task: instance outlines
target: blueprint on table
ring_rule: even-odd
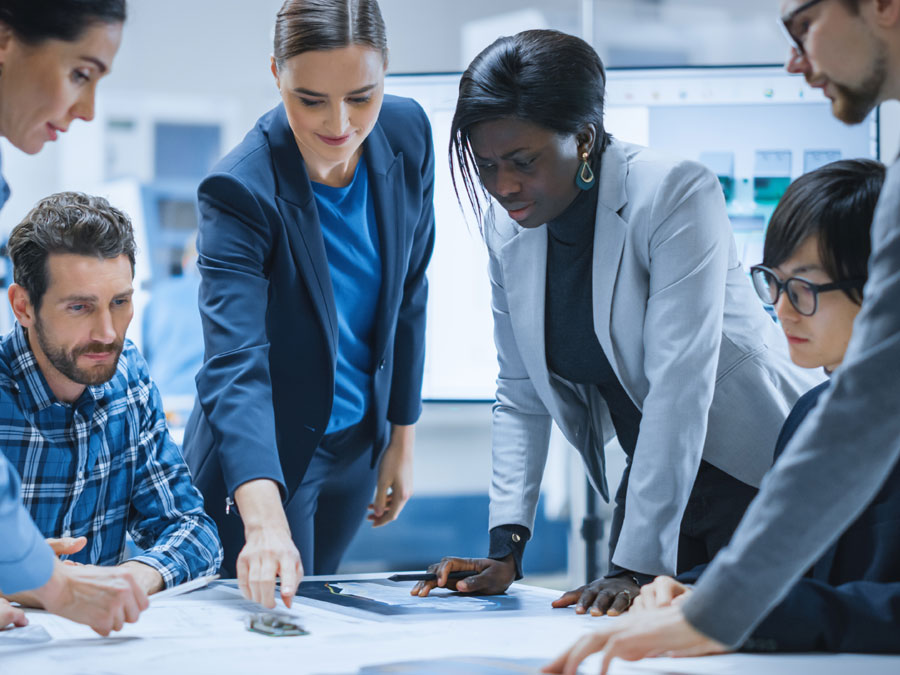
[[[442,589],[434,589],[429,596],[423,598],[410,595],[412,582],[393,582],[386,579],[348,579],[324,581],[303,581],[296,593],[300,598],[326,604],[334,611],[371,618],[382,617],[448,618],[453,615],[488,615],[499,611],[514,612],[527,615],[548,614],[553,611],[550,603],[557,594],[513,585],[505,595],[468,595]]]

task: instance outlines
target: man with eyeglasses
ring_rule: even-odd
[[[588,654],[605,648],[601,674],[606,672],[613,657],[632,660],[661,655],[692,656],[715,653],[739,647],[796,582],[872,501],[900,456],[900,283],[900,168],[896,163],[888,173],[872,229],[872,255],[864,302],[841,370],[815,410],[806,419],[765,481],[729,545],[715,559],[685,602],[618,620],[599,633],[582,638],[551,670],[571,674]],[[881,102],[900,99],[900,0],[787,0],[783,3],[781,24],[792,43],[787,71],[803,75],[812,87],[822,89],[836,117],[848,123],[859,123]]]

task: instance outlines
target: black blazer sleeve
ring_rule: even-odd
[[[786,597],[764,620],[741,647],[741,651],[760,652],[815,652],[900,653],[900,583],[887,583],[868,581],[854,581],[834,586],[816,579],[801,578]],[[679,581],[690,584],[696,583],[707,566],[703,565],[677,576]]]
[[[812,651],[878,653],[900,653],[900,583],[883,583],[868,581],[856,581],[834,586],[815,579],[803,578],[793,587],[787,596],[758,627],[742,649],[750,651],[778,651],[807,652]]]

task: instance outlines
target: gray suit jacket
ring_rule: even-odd
[[[900,247],[900,164],[896,163],[889,170],[872,228],[872,255],[863,304],[843,363],[832,378],[832,385],[795,434],[749,508],[731,543],[713,561],[684,607],[685,616],[697,629],[729,646],[739,646],[768,612],[782,600],[799,577],[823,554],[874,498],[900,457]]]
[[[679,525],[702,457],[747,484],[758,485],[771,463],[778,430],[796,399],[823,377],[791,365],[784,336],[764,311],[738,261],[723,197],[716,177],[698,162],[670,160],[638,146],[613,141],[602,158],[596,219],[592,279],[595,333],[622,385],[643,415],[628,486],[627,508],[612,561],[625,568],[650,574],[675,573]],[[595,387],[570,383],[548,372],[544,339],[547,227],[525,229],[493,209],[483,228],[488,247],[496,343],[500,369],[493,418],[493,468],[490,525],[517,524],[532,528],[547,451],[551,418],[582,455],[592,484],[608,499],[602,446],[615,434],[605,404]]]

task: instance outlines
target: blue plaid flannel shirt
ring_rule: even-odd
[[[65,557],[80,563],[112,566],[125,561],[127,531],[142,551],[131,559],[158,569],[168,587],[217,571],[223,557],[216,526],[203,509],[202,496],[194,486],[182,455],[168,433],[160,395],[137,348],[127,339],[114,377],[106,384],[87,387],[79,399],[70,405],[59,402],[50,389],[30,349],[25,331],[19,324],[0,341],[0,448],[22,477],[21,498],[44,537],[87,537],[87,545],[79,553]]]

